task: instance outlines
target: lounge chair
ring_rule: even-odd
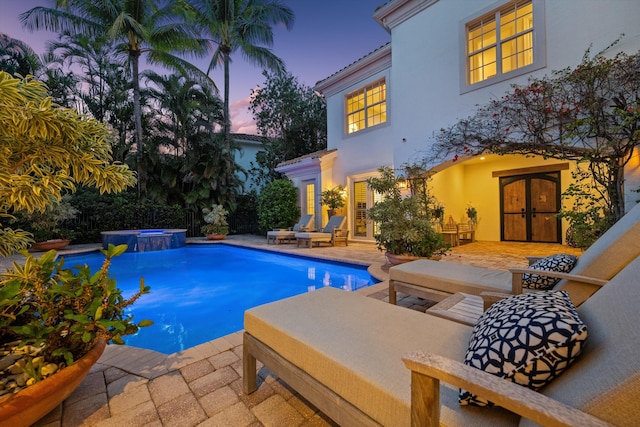
[[[522,293],[521,279],[523,273],[532,273],[527,269],[498,270],[450,263],[443,261],[419,260],[392,267],[389,271],[389,303],[396,304],[396,292],[400,292],[434,301],[441,301],[452,294],[459,293],[474,295],[489,292],[516,294]],[[610,279],[626,265],[640,254],[640,205],[636,205],[583,253],[572,270],[571,274],[597,279],[589,286],[582,285],[576,286],[570,276],[546,271],[544,276],[558,277],[562,279],[554,288],[567,290],[574,304],[578,306],[597,290],[601,282]]]
[[[339,216],[333,215],[321,232],[299,232],[295,234],[296,242],[298,247],[301,243],[310,248],[315,244],[326,243],[334,244],[336,236],[341,237],[345,235],[348,231],[342,229],[345,220],[345,216]]]
[[[326,288],[251,309],[245,312],[244,355],[243,365],[244,391],[249,394],[256,389],[256,359],[337,423],[346,426],[500,426],[531,425],[526,418],[545,425],[635,425],[640,418],[640,360],[637,356],[640,346],[640,285],[640,258],[636,258],[576,311],[589,330],[587,341],[577,362],[546,386],[537,392],[463,364],[473,327],[450,321],[338,289]],[[458,386],[496,403],[501,407],[460,406],[458,402]]]
[[[295,234],[301,231],[310,230],[314,215],[306,214],[301,216],[300,220],[290,229],[280,229],[272,230],[267,232],[267,243],[268,245],[272,240],[275,245],[285,240],[289,242],[295,239]]]

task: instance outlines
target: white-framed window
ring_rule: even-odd
[[[355,91],[351,92],[345,96],[345,107],[346,115],[345,119],[346,127],[346,132],[349,134],[387,122],[387,111],[386,80],[383,78]]]
[[[467,89],[484,86],[529,72],[545,65],[544,28],[544,0],[513,0],[466,20],[464,26],[465,61],[464,80]]]

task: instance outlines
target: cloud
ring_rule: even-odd
[[[231,103],[229,112],[232,126],[231,131],[235,133],[257,134],[257,127],[249,109],[251,99],[249,95],[248,97],[237,100]]]

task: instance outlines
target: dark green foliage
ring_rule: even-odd
[[[289,227],[294,225],[299,218],[300,214],[300,210],[297,205],[297,189],[290,180],[284,179],[276,180],[265,186],[260,194],[258,202],[258,213],[260,228],[263,233],[277,227]]]
[[[236,206],[229,216],[230,234],[256,234],[259,232],[258,211],[258,196],[254,189],[250,193],[244,194],[238,196]]]
[[[296,77],[289,73],[270,73],[262,72],[266,79],[263,86],[255,90],[251,102],[251,109],[258,129],[262,135],[269,138],[264,144],[264,151],[257,156],[256,163],[251,171],[253,179],[260,185],[282,177],[274,168],[281,162],[324,149],[327,145],[327,132],[326,99],[311,88],[299,83]]]
[[[414,169],[406,168],[407,176],[396,176],[394,170],[388,167],[382,167],[378,170],[381,176],[367,179],[367,183],[372,190],[382,195],[382,200],[375,202],[372,208],[367,211],[367,218],[377,223],[378,233],[374,236],[379,249],[398,255],[409,255],[423,257],[427,257],[444,254],[448,249],[441,235],[433,228],[433,210],[439,203],[428,193],[427,180]],[[400,182],[408,182],[411,194],[405,197],[402,193],[400,187]]]
[[[105,194],[101,195],[92,188],[80,188],[73,196],[71,200],[72,205],[80,211],[76,220],[66,222],[65,228],[73,230],[75,234],[74,243],[89,243],[101,241],[101,231],[134,229],[173,228],[185,228],[185,213],[183,208],[178,205],[166,205],[149,201],[138,202],[135,192],[131,191],[117,194]]]
[[[568,221],[569,225],[566,238],[567,244],[585,250],[616,222],[611,216],[607,217],[607,211],[606,197],[601,196],[605,192],[599,184],[594,181],[591,172],[578,169],[572,173],[573,181],[562,195],[564,200],[570,197],[573,201],[573,205],[569,207],[563,207],[558,216]]]

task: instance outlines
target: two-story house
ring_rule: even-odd
[[[633,54],[640,50],[640,0],[425,0],[392,0],[376,8],[372,17],[392,36],[390,42],[316,84],[316,89],[326,95],[328,114],[328,150],[280,164],[279,168],[299,187],[302,213],[316,213],[317,228],[327,221],[318,200],[321,190],[341,184],[347,187],[347,204],[343,213],[347,216],[351,239],[366,241],[373,240],[373,224],[365,220],[366,211],[376,199],[364,181],[375,174],[379,166],[399,167],[425,157],[436,132],[473,113],[477,107],[505,94],[513,84],[526,85],[530,76],[541,77],[563,68],[577,66],[588,48],[597,53],[625,34],[606,54],[613,55],[621,51]],[[562,242],[566,226],[552,214],[561,208],[560,195],[572,181],[573,162],[516,155],[487,155],[433,165],[436,172],[431,181],[432,192],[445,207],[445,215],[463,222],[466,208],[470,204],[477,209],[479,222],[475,237],[481,240]],[[633,204],[638,195],[630,193],[640,185],[640,165],[636,155],[625,171],[628,203]]]

